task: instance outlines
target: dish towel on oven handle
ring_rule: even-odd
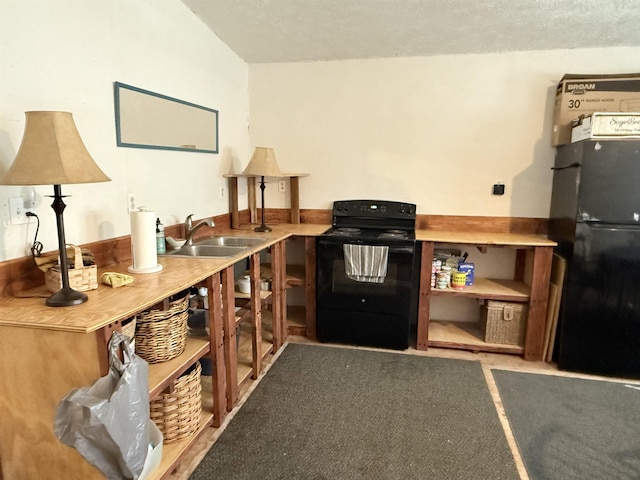
[[[344,244],[343,247],[345,266],[345,272],[348,278],[359,282],[374,283],[383,283],[387,274],[388,256],[388,246],[380,246]]]

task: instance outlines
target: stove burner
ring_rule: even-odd
[[[381,233],[378,237],[384,239],[384,238],[397,239],[404,239],[408,237],[408,233],[407,232],[403,230],[392,229]]]
[[[361,231],[361,229],[352,227],[340,227],[342,228],[337,228],[332,231],[333,234],[337,235],[346,236],[350,236],[359,234]]]

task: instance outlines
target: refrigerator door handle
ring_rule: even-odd
[[[551,170],[562,170],[570,168],[577,168],[581,166],[581,164],[577,162],[564,166],[558,167],[551,167]]]
[[[590,226],[588,227],[596,230],[603,229],[617,231],[640,231],[640,224],[624,223],[615,223],[605,222],[594,220],[586,220],[578,222]]]

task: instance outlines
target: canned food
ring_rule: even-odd
[[[451,287],[454,289],[458,289],[460,290],[465,288],[466,284],[466,278],[467,276],[465,272],[455,271],[452,274]]]

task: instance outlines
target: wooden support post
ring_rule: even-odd
[[[247,177],[248,206],[250,215],[250,223],[254,224],[258,222],[257,210],[256,199],[256,177]]]
[[[290,206],[291,224],[300,224],[300,215],[299,192],[299,177],[295,176],[290,176]]]
[[[288,326],[287,303],[287,284],[286,261],[286,240],[281,242],[280,243],[280,250],[277,256],[277,261],[282,267],[279,284],[279,287],[281,291],[280,297],[281,313],[281,329],[282,335],[281,340],[283,345],[286,341],[288,336]]]
[[[238,177],[228,177],[228,186],[229,204],[230,214],[231,212],[230,224],[231,228],[238,228],[240,224],[239,218],[238,191]]]
[[[282,288],[282,277],[286,276],[282,258],[282,247],[284,240],[275,244],[271,248],[272,288],[272,317],[273,339],[273,353],[277,352],[283,344],[286,333],[283,329],[283,311],[282,296],[284,292]]]
[[[107,375],[110,367],[109,362],[108,344],[111,338],[113,331],[121,331],[121,325],[119,321],[118,323],[108,325],[97,331],[96,336],[97,341],[98,357],[101,377]]]
[[[217,273],[207,278],[206,283],[209,294],[209,307],[208,311],[209,317],[210,343],[210,352],[212,367],[213,416],[213,425],[218,428],[226,415],[225,386],[226,380],[225,375],[223,323],[222,306],[220,301],[221,295],[220,274]]]
[[[235,311],[235,298],[234,269],[233,265],[226,268],[221,272],[222,284],[222,313],[224,329],[224,351],[226,379],[226,403],[227,411],[231,411],[238,401],[239,392],[237,372],[237,353]]]
[[[316,237],[305,237],[305,274],[306,304],[305,319],[306,327],[306,337],[316,339]]]
[[[430,312],[429,311],[431,291],[431,269],[434,251],[434,243],[425,241],[422,243],[420,283],[417,328],[417,343],[416,348],[419,350],[428,350]]]
[[[257,379],[262,369],[262,320],[261,307],[260,284],[260,262],[259,253],[255,253],[250,256],[250,266],[249,270],[251,287],[250,302],[252,325],[252,378]]]
[[[553,251],[553,247],[534,247],[534,252],[532,272],[536,272],[531,281],[530,299],[524,350],[524,360],[541,361],[544,348],[544,340],[546,328],[547,308],[549,286],[550,280]]]

